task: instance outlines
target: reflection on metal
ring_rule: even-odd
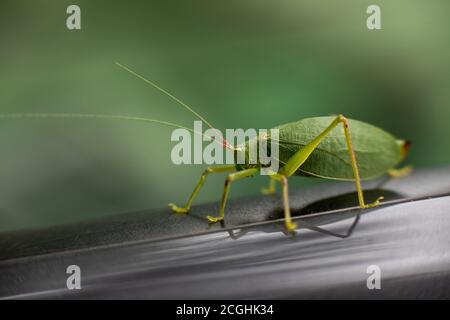
[[[281,203],[277,197],[258,197],[236,200],[230,203],[226,227],[208,226],[202,217],[216,209],[216,205],[197,206],[190,216],[169,215],[168,210],[127,214],[81,224],[49,228],[45,230],[0,234],[0,298],[129,298],[178,299],[231,298],[450,298],[450,254],[448,246],[450,242],[450,218],[447,211],[450,206],[450,168],[417,171],[405,179],[373,182],[365,185],[366,189],[379,189],[376,194],[383,192],[391,198],[380,207],[362,213],[358,227],[354,229],[361,210],[353,208],[352,185],[339,183],[293,191],[291,196],[301,227],[296,237],[287,237],[280,233],[283,229],[279,213]],[[78,265],[82,270],[82,290],[68,290],[66,268],[70,265]],[[367,285],[367,268],[372,265],[380,266],[381,275],[381,290],[368,290]],[[331,235],[340,235],[342,239],[323,235],[315,231],[319,226]]]

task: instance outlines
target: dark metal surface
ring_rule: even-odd
[[[283,228],[279,221],[271,222],[282,216],[280,196],[256,197],[231,201],[228,209],[226,231],[219,225],[208,226],[204,219],[204,215],[216,212],[217,204],[197,206],[189,216],[172,215],[166,210],[128,214],[73,225],[0,234],[0,298],[7,298],[193,298],[197,299],[212,298],[450,298],[450,197],[445,195],[450,193],[450,168],[418,170],[409,177],[391,180],[383,179],[364,184],[370,199],[383,194],[387,199],[384,206],[364,212],[359,223],[351,237],[341,239],[307,229],[300,229],[296,237],[286,237],[281,232]],[[359,210],[349,208],[357,203],[352,183],[333,183],[291,191],[291,201],[294,212],[304,221],[344,235]],[[80,266],[82,271],[82,290],[68,290],[66,286],[66,267],[74,264]],[[382,290],[368,290],[366,285],[367,275],[366,270],[369,265],[377,265],[381,268]]]

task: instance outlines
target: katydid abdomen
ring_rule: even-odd
[[[370,179],[384,174],[389,170],[396,167],[403,158],[407,150],[408,144],[403,140],[398,140],[391,134],[370,124],[355,120],[348,119],[353,147],[357,161],[361,179]],[[354,176],[345,137],[343,127],[337,126],[322,140],[318,146],[294,174],[304,176],[314,176],[327,179],[346,180],[354,180]],[[279,146],[280,168],[300,149],[305,146],[327,128],[336,117],[332,116],[308,118],[274,127],[279,130]]]

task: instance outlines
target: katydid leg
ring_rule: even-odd
[[[283,203],[284,208],[285,224],[286,228],[288,232],[293,232],[296,230],[297,226],[292,220],[291,215],[289,201],[288,188],[288,184],[287,177],[283,175],[279,174],[270,175],[271,181],[279,181],[282,187]]]
[[[214,223],[220,221],[224,219],[224,214],[226,203],[228,196],[230,188],[232,182],[255,175],[259,170],[258,168],[249,168],[251,169],[247,169],[233,173],[229,174],[227,178],[226,179],[224,189],[222,196],[221,203],[219,211],[219,215],[218,217],[210,216],[206,216],[209,221]]]
[[[412,166],[408,166],[410,165],[403,167],[400,168],[390,169],[388,172],[389,175],[394,178],[400,178],[409,175],[413,170]]]
[[[187,214],[189,211],[192,203],[194,199],[200,190],[204,183],[207,175],[211,173],[220,173],[230,171],[234,171],[236,170],[235,165],[223,165],[225,166],[209,167],[204,171],[199,180],[187,202],[185,206],[183,207],[179,207],[172,203],[169,204],[169,206],[173,211],[174,213],[178,213]]]
[[[271,178],[270,178],[269,185],[270,186],[261,188],[261,193],[266,195],[273,194],[276,192],[275,183],[277,181]],[[272,176],[268,176],[270,177]]]
[[[290,176],[294,174],[307,159],[320,143],[338,124],[342,123],[343,125],[346,143],[354,176],[355,185],[357,190],[359,204],[361,208],[370,208],[378,205],[379,201],[383,199],[383,197],[379,197],[375,202],[369,204],[365,204],[363,193],[361,186],[361,181],[359,171],[357,164],[356,158],[351,139],[351,135],[348,120],[342,115],[338,115],[327,128],[309,143],[298,151],[291,157],[283,168],[281,168],[280,173],[286,176]]]

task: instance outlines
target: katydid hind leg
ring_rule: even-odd
[[[234,165],[223,165],[225,166],[209,167],[204,171],[194,189],[185,206],[183,207],[179,207],[172,203],[168,205],[172,210],[175,213],[183,214],[187,214],[189,211],[193,201],[202,187],[206,179],[206,176],[212,173],[220,173],[230,171],[235,171],[236,169]]]
[[[232,182],[240,180],[254,175],[260,170],[257,168],[249,168],[251,169],[247,169],[229,174],[225,181],[224,191],[223,191],[219,212],[219,216],[207,216],[207,218],[211,223],[215,223],[223,220],[224,218],[226,202],[227,202],[229,192],[230,188]]]
[[[359,204],[361,208],[370,208],[378,205],[379,203],[384,197],[380,197],[374,202],[369,204],[365,204],[359,171],[356,158],[351,139],[351,135],[348,120],[342,115],[338,115],[327,128],[309,143],[298,151],[291,157],[283,168],[281,168],[280,173],[289,176],[293,175],[308,158],[312,153],[334,128],[340,124],[343,125],[346,143],[354,176],[355,185],[357,190]]]
[[[358,200],[361,208],[371,208],[379,205],[380,201],[384,199],[383,195],[379,197],[373,202],[368,204],[365,204],[363,192],[361,185],[361,181],[355,153],[353,147],[348,119],[341,115],[337,118],[339,118],[339,122],[343,124],[345,137],[353,172],[354,174],[355,185],[357,190],[358,196]]]
[[[413,171],[413,167],[409,165],[407,165],[407,166],[399,168],[394,168],[389,170],[388,173],[391,177],[395,178],[399,178],[404,177],[408,175]]]

